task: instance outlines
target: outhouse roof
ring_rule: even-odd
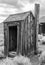
[[[16,21],[24,20],[29,14],[30,13],[32,12],[29,11],[27,12],[20,13],[9,15],[8,18],[3,22],[7,22]]]

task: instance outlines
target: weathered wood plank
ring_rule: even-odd
[[[5,56],[8,56],[8,29],[7,24],[4,24],[4,52]]]
[[[2,23],[0,23],[0,45],[4,45],[4,24]]]
[[[22,53],[23,46],[22,48],[23,43],[22,43],[23,31],[23,20],[21,23],[21,55],[23,52]]]
[[[24,22],[23,20],[22,29],[22,55],[24,55]]]
[[[19,28],[19,53],[21,53],[21,23],[20,21]]]
[[[31,31],[30,26],[30,13],[28,16],[28,55],[30,52],[30,29]]]
[[[17,54],[19,54],[19,24],[17,27]]]
[[[36,31],[36,48],[35,52],[37,53],[38,43],[38,33],[39,21],[39,11],[40,5],[39,4],[35,4],[35,23],[36,27],[35,25]]]
[[[30,13],[30,53],[34,54],[32,53],[34,49],[34,42],[35,36],[34,38],[35,32],[35,28],[34,30],[35,26],[34,28],[35,23],[34,25],[34,19],[35,19],[32,13]]]
[[[25,53],[27,56],[27,17],[25,20]]]

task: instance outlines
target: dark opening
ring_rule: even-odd
[[[45,35],[45,23],[41,23],[39,26],[39,34],[41,34],[41,33]]]
[[[45,34],[45,22],[42,26],[42,33]]]
[[[13,26],[9,27],[9,51],[16,51],[17,49],[17,26]]]

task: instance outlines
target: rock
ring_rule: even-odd
[[[45,60],[45,51],[43,51],[40,56],[39,59],[40,65],[43,63],[45,64],[44,62]]]

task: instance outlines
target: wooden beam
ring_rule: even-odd
[[[35,23],[36,35],[36,42],[35,47],[36,45],[35,50],[36,54],[37,53],[38,43],[38,33],[39,21],[39,16],[40,4],[35,4]]]
[[[17,27],[17,54],[19,54],[19,24]]]

